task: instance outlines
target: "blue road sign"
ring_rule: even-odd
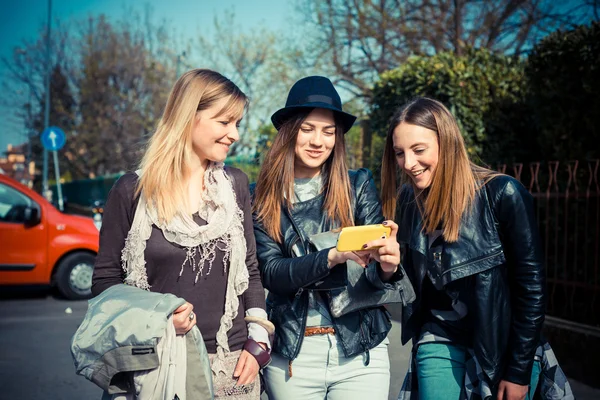
[[[52,126],[44,130],[41,135],[41,142],[43,146],[46,150],[53,151],[57,151],[61,149],[65,144],[66,140],[66,136],[64,132],[60,128]]]

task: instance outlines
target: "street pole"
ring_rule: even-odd
[[[27,154],[26,163],[27,167],[28,187],[32,187],[35,171],[34,169],[34,174],[30,174],[30,167],[32,160],[32,131],[28,128],[26,128],[27,142]],[[28,109],[27,115],[28,121],[32,121],[32,90],[30,86],[29,90]]]
[[[50,45],[51,23],[51,0],[48,0],[48,19],[47,24],[46,47],[46,86],[45,101],[44,124],[44,129],[49,128],[50,104],[50,79],[51,75],[50,54]],[[44,147],[43,152],[43,191],[42,195],[47,199],[48,185],[48,151]]]
[[[65,133],[58,127],[53,126],[43,131],[41,135],[41,142],[45,149],[53,153],[54,168],[57,192],[58,208],[61,212],[64,211],[64,203],[62,194],[61,179],[58,158],[58,151],[65,145],[66,137]]]
[[[60,179],[60,176],[58,160],[57,151],[53,151],[54,166],[55,172],[56,186],[57,188],[58,202],[59,209],[62,213],[64,210],[64,204]]]

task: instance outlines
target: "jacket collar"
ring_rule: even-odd
[[[397,238],[399,242],[407,244],[410,249],[426,255],[428,250],[428,240],[423,230],[423,222],[421,214],[414,199],[414,198],[403,204],[400,216],[402,223],[400,224]]]

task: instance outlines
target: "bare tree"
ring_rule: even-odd
[[[284,34],[262,28],[257,28],[246,31],[237,30],[236,15],[231,11],[227,11],[223,15],[214,17],[213,34],[204,33],[199,37],[200,58],[211,67],[223,73],[235,82],[250,98],[249,110],[243,122],[241,139],[236,148],[232,149],[231,155],[245,151],[252,151],[260,139],[262,128],[270,124],[269,116],[277,109],[284,106],[287,93],[292,84],[301,77],[317,69],[310,58],[306,56],[296,37],[288,33]]]
[[[74,160],[78,160],[90,174],[99,175],[117,172],[133,168],[139,159],[146,135],[152,132],[164,105],[171,83],[169,78],[172,74],[168,67],[152,52],[161,50],[148,45],[147,31],[131,30],[127,26],[114,27],[102,16],[96,19],[90,19],[83,33],[80,50],[82,64],[76,80],[79,96],[79,122],[74,136],[78,145],[71,153]]]
[[[69,25],[57,23],[53,29],[52,46],[51,114],[50,124],[62,127],[67,135],[67,143],[60,153],[62,162],[66,167],[60,171],[74,178],[92,177],[122,171],[135,167],[147,135],[153,131],[166,101],[166,97],[173,81],[175,60],[170,49],[174,47],[163,25],[152,25],[147,15],[142,17],[129,13],[126,21],[112,22],[103,16],[93,16],[83,22],[73,21]],[[46,65],[45,30],[41,30],[39,40],[25,43],[15,51],[12,58],[2,60],[8,72],[3,84],[6,92],[21,93],[6,99],[6,105],[20,111],[17,116],[31,131],[34,144],[43,126],[43,119]],[[34,153],[42,149],[35,144]]]
[[[588,8],[592,10],[593,15],[593,19],[597,21],[600,20],[600,0],[585,0],[585,4],[586,8]]]
[[[598,0],[582,0],[565,3],[547,0],[299,0],[298,7],[309,27],[308,32],[314,32],[310,45],[316,58],[330,58],[336,82],[356,96],[370,96],[372,84],[382,72],[396,67],[412,55],[427,55],[450,50],[460,55],[467,47],[483,47],[500,53],[520,55],[528,51],[534,43],[549,32],[562,27],[567,27],[597,18]]]
[[[69,50],[73,40],[69,32],[69,25],[56,20],[50,46],[52,50],[47,60],[46,33],[45,28],[41,29],[38,38],[34,40],[23,40],[21,44],[13,49],[12,58],[3,58],[1,61],[5,68],[2,83],[2,89],[4,93],[11,94],[3,97],[1,105],[10,112],[12,119],[8,122],[15,129],[23,131],[25,139],[29,142],[28,161],[34,161],[39,170],[42,164],[42,149],[39,136],[45,126],[44,121],[45,95],[46,89],[45,82],[46,74],[51,73],[50,89],[51,95],[49,119],[50,124],[62,127],[67,131],[71,130],[75,119],[73,94],[70,89],[72,85],[72,69],[75,62],[75,55]],[[61,170],[66,171],[71,166],[60,157]]]
[[[214,16],[214,36],[210,39],[206,36],[200,36],[199,40],[202,53],[210,62],[212,67],[227,75],[233,81],[252,99],[252,108],[243,122],[243,130],[248,132],[250,125],[250,118],[254,109],[259,110],[264,103],[264,96],[254,96],[258,88],[256,83],[257,77],[262,73],[266,66],[268,58],[275,43],[275,35],[263,29],[253,30],[247,33],[235,31],[232,27],[236,26],[235,15],[232,11],[228,11],[222,17]],[[248,144],[248,138],[243,136],[235,151]]]

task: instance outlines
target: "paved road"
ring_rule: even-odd
[[[76,375],[69,349],[71,338],[81,321],[87,308],[87,301],[65,301],[49,295],[46,291],[36,292],[26,291],[16,295],[7,292],[6,288],[0,288],[0,399],[38,400],[76,400],[99,399],[101,395],[101,390],[83,377]],[[410,346],[400,347],[400,327],[396,321],[390,334],[390,353],[392,372],[390,399],[395,399],[401,385],[406,369]],[[600,399],[600,391],[572,381],[577,400]],[[65,313],[66,308],[71,308],[72,313]],[[399,313],[392,312],[397,317]]]
[[[70,340],[82,320],[87,308],[87,301],[71,301],[62,300],[42,294],[37,297],[17,299],[0,299],[0,399],[29,399],[66,400],[100,399],[102,391],[84,378],[75,374],[75,370],[70,353]],[[69,314],[65,313],[66,308],[71,308],[73,312]]]

